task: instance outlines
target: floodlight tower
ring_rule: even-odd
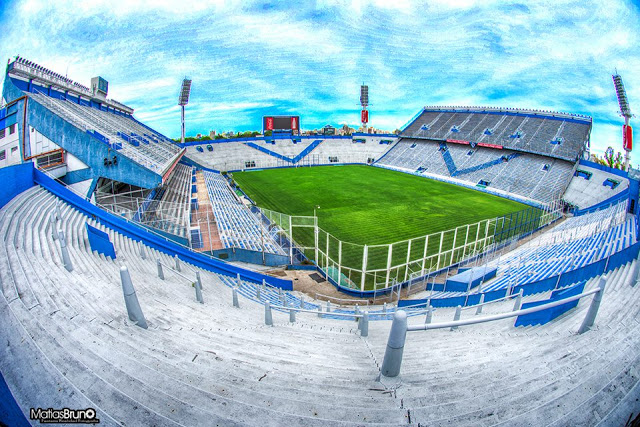
[[[629,120],[633,115],[631,112],[624,85],[621,77],[616,70],[616,74],[612,75],[620,110],[620,114],[624,117],[625,123],[623,126],[623,147],[625,151],[625,161],[624,170],[628,171],[629,169],[630,153],[632,149],[632,129],[629,124]]]
[[[190,92],[192,80],[185,78],[183,81],[181,90],[179,98],[179,104],[177,104],[181,106],[181,143],[185,143],[185,107],[188,103]]]
[[[369,103],[368,92],[368,85],[361,85],[361,89],[360,102],[362,107],[361,116],[362,127],[364,132],[368,131],[367,130],[368,116],[368,112],[367,108]]]

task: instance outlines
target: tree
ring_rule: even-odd
[[[612,168],[623,170],[624,168],[624,160],[623,156],[621,152],[616,152],[612,147],[608,147],[605,152],[604,156],[602,158],[596,154],[592,154],[592,158],[594,162]]]

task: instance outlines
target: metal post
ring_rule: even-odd
[[[289,313],[289,322],[294,323],[295,323],[296,319],[296,313],[294,309],[292,308],[290,308]]]
[[[159,258],[157,258],[157,264],[158,276],[161,280],[165,280],[164,273],[163,275],[163,270],[161,262]]]
[[[361,276],[361,291],[364,292],[366,276],[366,271],[368,260],[368,247],[365,243],[363,250],[363,258]]]
[[[331,305],[330,301],[327,301],[326,307],[326,311],[328,314],[331,310]]]
[[[386,316],[387,312],[387,305],[386,301],[383,305],[383,312]]]
[[[321,305],[318,305],[318,315],[317,315],[320,319],[322,316],[322,309]]]
[[[58,229],[58,239],[60,242],[60,251],[62,255],[62,263],[64,264],[64,268],[68,271],[73,271],[73,265],[71,262],[71,258],[69,255],[69,248],[67,248],[67,241],[64,236],[64,231]]]
[[[384,357],[381,369],[381,375],[388,377],[397,377],[400,371],[407,330],[407,313],[403,310],[399,310],[394,315],[393,321],[390,332]]]
[[[460,320],[461,314],[461,307],[462,306],[458,305],[455,312],[453,321],[457,321]],[[449,330],[453,331],[457,329],[459,327],[455,326],[454,326]]]
[[[300,296],[299,300],[300,302],[299,307],[300,309],[304,309],[304,297],[302,296]]]
[[[478,306],[475,314],[477,315],[482,313],[482,312],[484,301],[485,294],[483,293],[480,298],[479,304]]]
[[[261,290],[260,286],[256,286],[256,299],[261,300]]]
[[[517,296],[514,304],[513,311],[515,311],[520,310],[522,303],[523,289],[520,289]]]
[[[201,289],[203,289],[202,283],[200,275],[200,272],[198,271],[196,271],[196,280],[199,284]]]
[[[125,303],[129,319],[141,328],[147,329],[148,327],[146,320],[142,311],[133,286],[128,270],[126,266],[121,266],[120,273],[122,286]]]
[[[241,278],[239,273],[237,273],[236,279],[237,287],[241,287],[242,285],[242,283]]]
[[[368,335],[369,318],[369,314],[368,311],[364,311],[362,319],[361,317],[360,337],[367,337]]]
[[[239,308],[239,303],[238,299],[237,290],[238,289],[234,288],[233,287],[232,292],[233,306]]]
[[[273,326],[272,314],[271,309],[270,302],[268,301],[266,302],[265,303],[265,325],[269,326]]]
[[[175,260],[175,269],[180,272],[181,270],[180,260],[177,255],[174,256]]]
[[[146,254],[144,244],[143,245],[141,241],[140,243],[140,255],[143,260],[146,260]]]
[[[600,289],[594,296],[586,316],[578,332],[580,334],[581,334],[589,330],[593,325],[595,321],[596,316],[598,312],[600,303],[601,302],[607,280],[607,276],[601,276],[598,286]]]
[[[196,299],[196,300],[202,304],[204,303],[202,295],[202,291],[201,284],[199,277],[198,277],[195,283]]]

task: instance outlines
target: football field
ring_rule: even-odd
[[[239,186],[258,206],[291,215],[313,215],[314,206],[321,206],[316,211],[320,227],[345,242],[368,245],[390,243],[446,230],[528,208],[528,206],[517,202],[450,184],[385,169],[361,165],[347,165],[274,169],[233,173],[233,178]]]

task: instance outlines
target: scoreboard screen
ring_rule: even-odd
[[[263,131],[289,131],[297,133],[300,129],[299,116],[264,116],[263,119]]]

